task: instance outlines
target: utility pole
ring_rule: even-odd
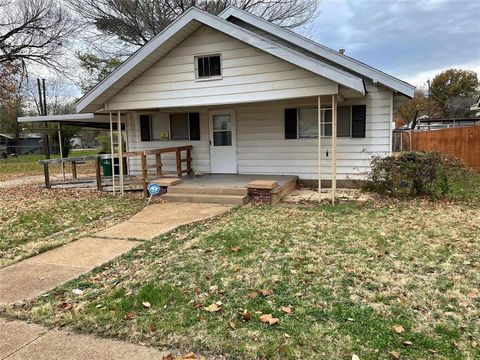
[[[428,115],[430,119],[432,115],[431,102],[431,98],[430,79],[427,80],[428,88]]]
[[[45,79],[42,79],[42,85],[39,78],[37,78],[37,83],[39,99],[39,115],[42,116],[46,116],[47,114],[46,95],[46,90]],[[45,159],[50,159],[50,155],[49,142],[47,122],[44,122],[44,133],[43,135]],[[43,89],[43,97],[42,94],[42,87]]]

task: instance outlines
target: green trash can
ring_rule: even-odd
[[[100,159],[100,164],[102,168],[103,176],[112,176],[112,166],[111,159]]]

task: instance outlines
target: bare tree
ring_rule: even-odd
[[[0,0],[0,66],[14,66],[25,73],[28,64],[40,64],[57,70],[61,68],[61,57],[64,44],[78,27],[67,9],[56,0]]]
[[[68,0],[76,11],[85,19],[88,24],[93,25],[103,34],[107,36],[113,36],[124,42],[137,47],[143,45],[167,26],[190,7],[195,6],[214,14],[218,14],[231,4],[279,25],[291,29],[303,25],[311,19],[317,10],[318,0]]]

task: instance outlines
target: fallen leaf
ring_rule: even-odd
[[[130,312],[126,314],[125,318],[126,320],[130,320],[136,318],[137,314],[134,312]]]
[[[433,354],[437,353],[437,351],[433,349],[428,349],[429,352]]]
[[[474,339],[471,343],[472,348],[475,348],[473,349],[477,348],[478,344]]]
[[[250,321],[252,318],[252,317],[251,313],[247,310],[246,309],[241,312],[241,314],[242,318],[246,321]]]
[[[352,355],[352,360],[360,360],[360,358],[355,354]]]
[[[174,359],[171,353],[168,354],[162,357],[162,360],[174,360]]]
[[[287,314],[291,314],[292,313],[292,309],[290,305],[286,307],[281,307],[281,309],[283,312]]]
[[[286,333],[284,333],[284,337],[286,338],[290,338],[290,335]]]
[[[277,324],[279,323],[279,319],[278,318],[274,318],[271,314],[264,314],[259,317],[259,320],[263,323],[267,323],[270,325]]]
[[[261,295],[266,297],[267,296],[273,295],[272,294],[272,292],[271,291],[266,289],[262,289],[261,291],[260,289],[260,293]]]
[[[394,331],[398,334],[400,334],[404,333],[405,330],[403,326],[398,324],[393,326]]]
[[[402,343],[406,346],[409,346],[413,344],[413,342],[409,341],[405,341]]]
[[[230,328],[234,330],[236,329],[236,325],[233,321],[229,321],[229,323],[228,323]]]
[[[395,359],[399,359],[400,357],[400,353],[395,351],[390,351],[389,354]]]
[[[252,299],[255,299],[258,295],[258,293],[256,292],[252,292],[247,295],[247,296]]]
[[[191,352],[187,354],[182,356],[182,359],[197,359],[195,354],[192,352]]]
[[[232,246],[231,248],[232,252],[237,252],[242,249],[241,248],[240,246]]]
[[[204,308],[204,310],[205,310],[212,313],[214,312],[218,312],[220,309],[220,307],[215,303],[213,303],[209,306]]]
[[[152,305],[148,302],[142,302],[143,306],[147,308],[150,308],[151,306]]]
[[[214,286],[210,286],[209,291],[212,295],[213,294],[217,293],[218,289],[218,286],[212,285]]]

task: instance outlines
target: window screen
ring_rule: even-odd
[[[214,56],[197,57],[197,78],[204,78],[221,76],[221,64],[220,55],[212,55]]]
[[[318,113],[316,108],[300,108],[298,112],[299,122],[299,138],[314,138],[318,137]]]
[[[171,136],[171,140],[189,140],[189,134],[188,113],[183,113],[181,114],[170,114],[170,122]]]
[[[351,119],[351,107],[349,106],[339,106],[337,109],[337,136],[340,137],[350,137]]]
[[[169,140],[169,135],[170,129],[169,118],[167,114],[153,114],[151,117],[151,140]]]

